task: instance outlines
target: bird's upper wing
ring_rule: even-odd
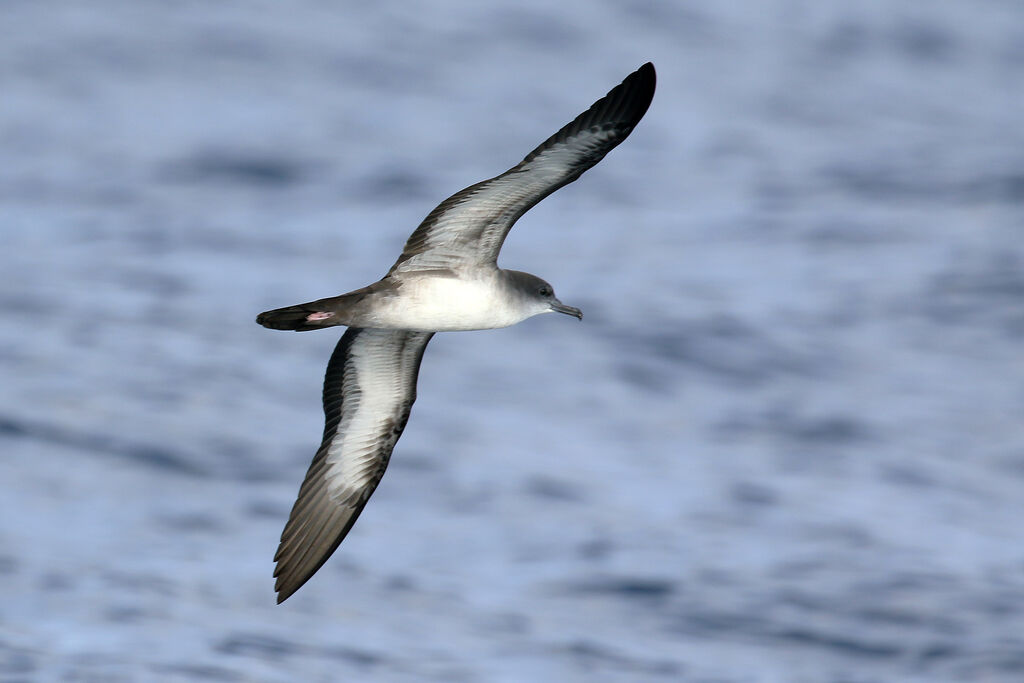
[[[653,65],[647,62],[584,112],[536,148],[517,165],[499,176],[468,187],[448,198],[432,211],[408,239],[402,254],[388,273],[449,269],[480,264],[493,264],[511,227],[529,209],[549,194],[576,179],[627,137],[648,109],[654,93],[656,77]]]
[[[339,545],[354,523],[383,475],[393,449],[407,422],[415,397],[418,372],[424,349],[434,333],[399,330],[349,328],[338,343],[328,365],[323,390],[325,425],[322,443],[308,471],[283,532],[275,558],[275,577],[279,603],[288,598],[318,570]]]

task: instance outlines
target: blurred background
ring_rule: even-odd
[[[6,680],[123,681],[1024,681],[1024,5],[1009,0],[684,2],[251,2],[187,3],[99,0],[88,3],[5,2],[0,10],[0,540],[0,676]],[[380,487],[342,548],[294,598],[274,605],[271,555],[322,430],[319,384],[340,329],[300,335],[270,332],[253,323],[258,311],[348,291],[382,277],[419,221],[446,195],[506,169],[648,59],[660,79],[652,108],[630,138],[583,178],[534,208],[511,233],[499,263],[542,275],[585,319],[544,316],[505,330],[438,335],[427,350],[413,416]]]

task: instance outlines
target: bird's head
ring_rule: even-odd
[[[519,271],[505,271],[508,275],[511,283],[521,299],[526,301],[534,311],[533,315],[551,312],[561,313],[574,316],[578,319],[582,320],[582,310],[564,304],[555,296],[553,288],[548,282],[534,275]]]

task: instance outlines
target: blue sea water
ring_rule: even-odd
[[[1024,4],[997,0],[711,3],[620,1],[585,2],[174,3],[98,1],[87,3],[5,2],[0,9],[0,569],[0,679],[35,681],[560,681],[827,682],[1024,681]],[[648,59],[659,69],[656,101],[630,139],[593,170],[531,211],[510,234],[500,264],[540,274],[586,317],[543,316],[506,330],[438,335],[425,354],[416,408],[384,479],[351,535],[324,568],[284,606],[274,605],[271,555],[321,431],[320,379],[338,333],[276,334],[253,324],[258,311],[351,290],[381,277],[418,221],[446,195],[508,167]]]

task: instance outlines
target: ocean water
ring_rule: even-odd
[[[655,681],[730,682],[1024,681],[1024,5],[1012,1],[683,3],[628,0],[593,2],[280,3],[11,2],[0,6],[0,274],[0,679],[7,681]],[[543,316],[506,330],[438,335],[426,351],[414,413],[381,484],[352,533],[322,570],[285,605],[274,605],[271,556],[320,434],[321,373],[340,331],[277,334],[254,325],[258,311],[348,291],[381,277],[420,218],[453,191],[504,170],[648,59],[658,67],[659,88],[647,117],[599,166],[531,211],[510,234],[500,264],[540,274],[586,317]]]

